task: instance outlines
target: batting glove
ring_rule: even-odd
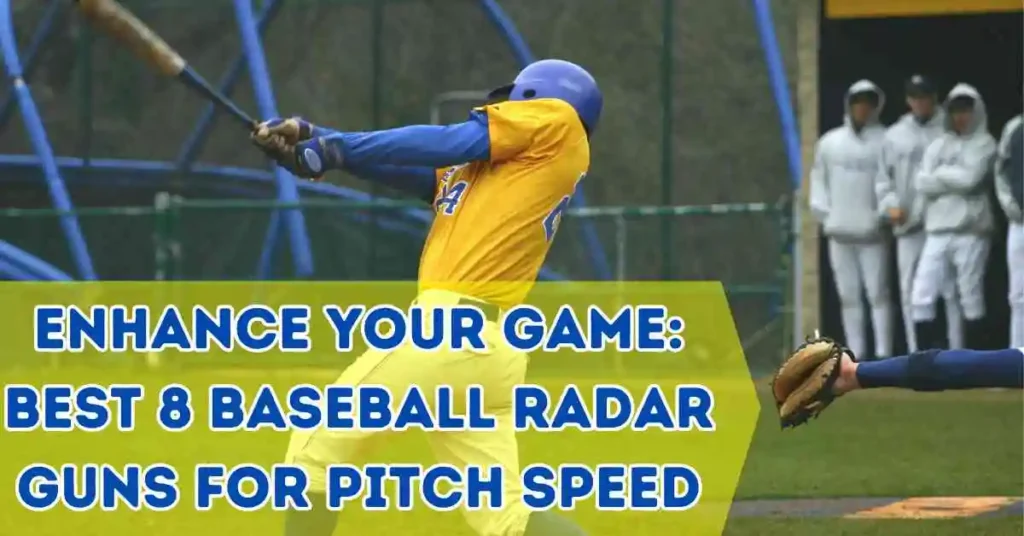
[[[250,134],[250,141],[265,154],[272,159],[281,163],[291,160],[292,147],[299,142],[311,138],[312,125],[296,118],[286,119],[275,118],[259,124]]]
[[[342,159],[340,148],[329,150],[330,146],[323,137],[313,137],[317,135],[331,132],[317,127],[311,123],[300,118],[283,119],[277,118],[259,124],[250,135],[252,142],[269,157],[296,176],[315,180],[319,180],[327,169],[340,167]]]
[[[296,176],[318,180],[328,170],[342,168],[344,158],[339,144],[327,137],[317,137],[299,143],[293,147],[292,167],[285,166]]]
[[[316,135],[317,127],[311,123],[299,117],[292,117],[290,118],[274,118],[260,123],[252,133],[253,140],[266,139],[272,136],[280,136],[287,143],[293,145],[312,138]]]
[[[328,169],[340,169],[343,161],[340,148],[324,137],[314,138],[294,144],[288,144],[280,135],[261,138],[257,143],[261,150],[281,166],[298,177],[315,180],[319,180]]]

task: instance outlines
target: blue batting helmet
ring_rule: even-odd
[[[568,103],[574,108],[588,133],[593,134],[599,122],[603,104],[603,97],[594,78],[583,68],[573,63],[557,59],[547,59],[532,63],[524,68],[517,76],[511,85],[495,90],[491,96],[507,96],[507,100],[518,101],[540,98],[549,98],[558,99]]]

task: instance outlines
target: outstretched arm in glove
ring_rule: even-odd
[[[1006,349],[990,351],[964,350],[928,350],[882,360],[859,363],[849,350],[826,338],[810,339],[780,366],[773,381],[772,388],[779,412],[780,422],[783,428],[798,426],[819,415],[835,398],[854,390],[885,387],[929,391],[955,390],[981,388],[1024,388],[1024,352],[1020,349]]]
[[[959,349],[947,350],[927,350],[908,355],[875,361],[858,363],[847,358],[834,389],[843,392],[859,389],[886,387],[901,388],[923,391],[935,391],[983,388],[1021,388],[1024,383],[1024,353],[1019,349],[1006,349],[986,351]]]

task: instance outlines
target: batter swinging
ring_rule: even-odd
[[[527,66],[511,84],[493,91],[491,104],[473,110],[466,122],[445,126],[414,126],[374,132],[338,132],[314,126],[298,118],[271,120],[261,125],[253,135],[254,144],[299,177],[317,178],[330,170],[344,169],[360,177],[402,189],[433,204],[436,215],[425,244],[420,263],[418,305],[443,307],[466,302],[477,304],[493,321],[502,309],[520,303],[531,289],[577,184],[585,176],[590,164],[589,138],[597,127],[603,100],[594,78],[580,67],[562,60],[544,60]],[[388,353],[369,351],[357,359],[337,380],[337,384],[379,384],[401,393],[412,383],[428,391],[443,383],[462,393],[469,384],[482,384],[487,391],[487,411],[498,418],[498,430],[491,432],[438,432],[427,434],[438,461],[464,468],[467,464],[502,465],[507,475],[519,475],[518,447],[512,426],[509,400],[513,386],[524,381],[528,356],[505,345],[492,323],[486,355],[453,351],[426,354],[409,347]],[[516,478],[506,482],[504,510],[463,510],[466,520],[479,535],[581,535],[584,531],[568,520],[547,512],[531,512],[522,504]],[[305,467],[311,475],[312,491],[323,491],[325,466],[336,463],[355,463],[371,437],[370,431],[322,431],[293,434],[286,458]],[[311,498],[315,510],[287,512],[285,536],[330,536],[337,520],[334,512],[326,511],[322,496]]]

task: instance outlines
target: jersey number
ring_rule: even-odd
[[[468,183],[464,181],[459,181],[449,187],[447,184],[443,185],[441,192],[434,204],[435,212],[442,213],[446,215],[453,215],[457,207],[468,187]]]
[[[559,227],[563,214],[569,207],[571,196],[564,196],[549,214],[545,218],[542,223],[544,228],[545,235],[548,242],[552,241]],[[582,172],[577,179],[576,185],[586,177],[586,172]]]
[[[543,225],[546,238],[548,242],[552,241],[559,227],[564,211],[568,208],[571,197],[569,196],[564,196],[553,210],[547,215],[543,221]]]

